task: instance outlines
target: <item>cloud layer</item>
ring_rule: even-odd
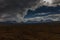
[[[12,19],[12,22],[14,20],[18,22],[22,22],[24,20],[24,16],[27,15],[27,12],[30,8],[31,10],[35,10],[37,8],[42,6],[54,6],[55,7],[56,5],[60,5],[59,3],[60,1],[58,0],[57,1],[54,1],[54,3],[51,4],[49,4],[49,2],[51,3],[52,1],[48,1],[48,0],[0,0],[0,18],[1,20],[0,21],[2,20],[5,21],[6,20],[6,21],[8,20],[11,21],[10,19]],[[1,16],[6,15],[4,17]],[[47,1],[45,2],[45,1]],[[47,3],[46,3],[47,2]],[[8,15],[8,16],[7,16]]]

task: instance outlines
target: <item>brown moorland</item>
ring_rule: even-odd
[[[0,24],[0,40],[60,40],[60,23],[43,23],[45,24],[41,23],[43,24],[7,24],[9,25],[5,24]]]

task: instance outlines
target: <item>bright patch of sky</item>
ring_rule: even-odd
[[[52,3],[52,0],[42,0],[49,3]]]

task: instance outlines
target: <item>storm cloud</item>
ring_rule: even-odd
[[[2,13],[3,14],[8,14],[14,16],[14,15],[18,17],[19,21],[23,20],[24,16],[27,14],[27,10],[30,9],[34,9],[44,4],[43,0],[0,0],[0,17]],[[57,0],[57,2],[58,2],[58,1]]]
[[[39,0],[0,0],[0,17],[2,13],[3,14],[7,14],[11,15],[17,15],[17,16],[18,18],[22,17],[23,18],[26,14],[26,13],[29,8],[33,8],[41,1]],[[21,15],[19,17],[17,14]],[[20,18],[20,20],[21,20],[21,19]]]

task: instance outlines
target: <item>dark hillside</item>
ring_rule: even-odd
[[[0,24],[0,40],[60,40],[60,23],[56,22],[52,22],[54,23],[50,23],[38,24],[7,24],[9,25],[5,24]]]

